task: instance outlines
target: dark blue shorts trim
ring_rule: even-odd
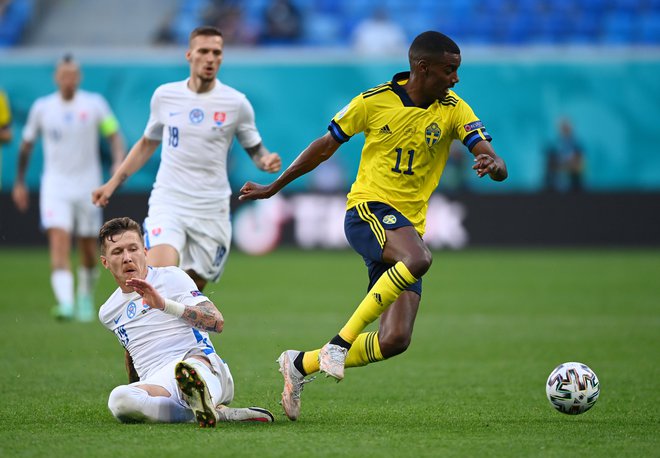
[[[363,202],[346,211],[344,226],[346,236],[349,243],[354,250],[363,257],[369,273],[369,290],[382,274],[393,265],[382,262],[382,253],[386,238],[386,231],[413,225],[409,220],[398,211],[386,204],[379,202]],[[421,279],[405,290],[413,291],[421,296],[422,284]]]

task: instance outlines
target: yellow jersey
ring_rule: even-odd
[[[0,90],[0,128],[4,128],[8,127],[11,123],[11,112],[8,100],[4,91]]]
[[[391,81],[375,87],[358,95],[333,118],[328,129],[335,140],[343,144],[358,132],[364,132],[365,142],[362,152],[357,176],[348,195],[347,210],[364,201],[376,201],[388,204],[409,219],[419,233],[423,235],[429,198],[438,184],[448,158],[451,142],[456,139],[461,140],[470,150],[481,140],[491,141],[490,135],[467,103],[450,90],[443,100],[437,100],[427,108],[416,107],[402,86],[409,80],[409,71],[396,74]]]
[[[4,91],[0,90],[0,129],[6,129],[10,127],[12,120],[11,112],[9,102],[7,97]],[[0,172],[1,172],[2,156],[2,148],[0,144]],[[0,190],[1,188],[1,173],[0,174]]]

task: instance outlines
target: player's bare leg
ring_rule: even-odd
[[[339,381],[343,379],[346,359],[350,347],[367,325],[379,318],[394,303],[403,295],[407,295],[406,288],[416,283],[428,270],[431,264],[432,257],[430,252],[415,229],[411,226],[405,226],[392,230],[385,231],[387,239],[382,254],[382,260],[391,266],[373,285],[371,289],[346,324],[332,340],[321,348],[319,355],[320,372],[332,377]],[[418,305],[419,296],[415,302],[415,298],[406,300]],[[416,306],[413,313],[416,314]]]
[[[69,232],[60,228],[49,228],[47,232],[51,265],[51,281],[56,298],[58,303],[52,312],[56,318],[66,320],[73,318],[74,310],[73,275],[71,271],[70,255],[71,249],[71,237]]]
[[[147,253],[147,264],[156,267],[178,266],[179,262],[179,253],[173,246],[165,244],[157,245],[150,248]]]
[[[419,306],[420,300],[420,296],[414,292],[408,291],[404,291],[401,295],[381,316],[379,326],[378,341],[383,356],[387,359],[402,353],[407,349],[411,342],[414,324]]]
[[[88,322],[93,320],[95,315],[95,311],[93,294],[97,275],[96,269],[97,255],[97,241],[95,237],[80,237],[78,240],[78,247],[80,254],[80,264],[78,269],[76,307],[76,317],[79,321]]]

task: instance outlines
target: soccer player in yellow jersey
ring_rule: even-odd
[[[459,81],[457,71],[461,63],[460,50],[453,40],[439,32],[427,31],[416,37],[409,49],[410,72],[396,74],[391,81],[364,92],[356,97],[331,120],[328,133],[312,142],[274,182],[266,186],[248,182],[241,189],[240,200],[269,198],[294,179],[312,170],[333,155],[340,145],[359,132],[365,132],[365,141],[357,177],[348,195],[345,231],[349,243],[364,258],[370,277],[368,293],[339,333],[320,349],[303,352],[287,349],[278,359],[284,379],[283,407],[290,420],[297,420],[300,410],[300,396],[306,375],[319,371],[340,380],[344,377],[344,367],[356,367],[383,360],[404,352],[410,343],[415,319],[421,298],[421,278],[431,266],[431,253],[422,240],[429,198],[437,185],[448,157],[450,144],[455,139],[461,140],[475,157],[473,168],[479,177],[487,176],[496,181],[507,179],[506,163],[495,153],[483,124],[468,105],[450,89]],[[366,326],[380,317],[378,332],[363,332]]]
[[[0,88],[0,170],[1,172],[2,154],[2,150],[1,145],[10,142],[12,138],[12,133],[11,124],[12,120],[10,107],[8,99],[5,92]],[[1,187],[1,181],[0,183],[0,189]]]

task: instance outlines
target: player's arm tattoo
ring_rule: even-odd
[[[246,151],[249,155],[254,161],[258,161],[259,158],[264,156],[270,152],[265,148],[265,147],[261,141],[259,144],[255,146],[250,148],[246,148]]]
[[[132,358],[127,350],[125,352],[125,365],[129,380],[129,383],[133,383],[140,380],[139,376],[134,366]]]
[[[250,148],[246,148],[246,151],[257,166],[259,168],[263,170],[264,166],[261,161],[261,160],[272,153],[264,146],[262,142],[257,145]]]
[[[186,305],[185,310],[181,318],[183,319],[194,327],[205,331],[218,332],[222,332],[224,324],[224,320],[222,315],[211,301],[205,301],[193,306]]]

